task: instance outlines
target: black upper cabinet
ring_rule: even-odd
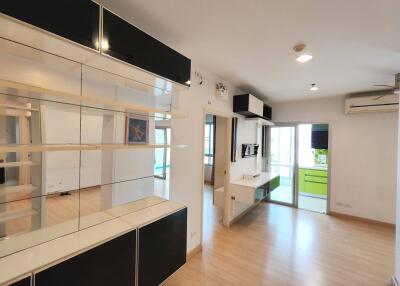
[[[98,49],[100,8],[99,5],[89,0],[37,0],[33,1],[19,0],[0,0],[0,12],[12,17],[73,41],[93,49]]]
[[[311,147],[315,149],[328,149],[328,125],[326,124],[314,124],[312,125],[311,140]]]
[[[263,118],[267,120],[272,120],[272,108],[266,104],[264,104],[263,109]]]
[[[103,53],[107,54],[111,56],[163,77],[182,84],[189,85],[190,78],[191,62],[189,59],[170,48],[117,16],[104,8],[103,11],[103,42],[108,42],[108,49],[103,49]]]
[[[233,112],[240,114],[249,118],[261,118],[267,120],[272,120],[272,108],[255,97],[250,94],[244,94],[240,95],[235,95],[233,98]]]

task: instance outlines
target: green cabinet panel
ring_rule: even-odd
[[[327,191],[328,175],[327,171],[321,170],[317,170],[300,168],[299,171],[299,185],[298,183],[299,188],[299,192],[308,194],[312,195],[327,196]]]

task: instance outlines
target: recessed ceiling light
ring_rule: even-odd
[[[310,91],[318,91],[319,89],[319,87],[315,84],[311,84]]]
[[[297,62],[301,63],[305,63],[311,60],[312,59],[312,55],[307,54],[304,54],[300,55],[298,58],[297,56],[297,60],[296,58]]]

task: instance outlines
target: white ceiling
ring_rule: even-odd
[[[394,84],[394,74],[400,71],[400,0],[394,0],[211,0],[104,0],[104,5],[135,25],[182,53],[220,77],[236,85],[243,90],[273,101],[282,101],[339,95],[374,90],[373,84]],[[300,65],[295,60],[296,56],[292,48],[299,41],[307,44],[306,50],[315,57],[308,64]],[[312,83],[317,83],[320,89],[317,93],[311,93],[308,86]]]

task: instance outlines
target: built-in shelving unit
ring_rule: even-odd
[[[139,273],[137,264],[147,251],[154,261],[158,259],[164,270],[156,275],[159,284],[186,262],[187,215],[185,207],[166,200],[165,190],[155,192],[156,155],[164,151],[164,169],[169,156],[169,149],[186,147],[186,145],[169,144],[174,135],[165,131],[165,140],[159,139],[157,129],[171,127],[171,119],[185,118],[188,114],[171,110],[178,109],[177,92],[188,86],[190,81],[190,60],[127,23],[122,23],[118,17],[96,5],[101,16],[94,26],[103,21],[103,12],[107,14],[106,30],[111,49],[106,53],[97,39],[84,43],[74,35],[68,33],[78,31],[68,26],[70,17],[60,19],[57,27],[47,21],[52,19],[42,17],[42,11],[50,11],[64,5],[75,6],[71,1],[64,0],[45,9],[23,10],[31,4],[8,1],[0,5],[0,12],[91,48],[94,42],[96,51],[89,50],[90,56],[66,54],[41,45],[36,45],[17,38],[0,28],[0,255],[0,284],[17,281],[19,271],[34,274],[31,283],[37,277],[51,274],[51,270],[44,272],[42,266],[63,264],[63,260],[95,247],[101,249],[108,240],[117,240],[128,231],[136,231],[145,235],[147,224],[151,237],[141,249],[142,255],[128,262],[131,271],[126,274]],[[11,274],[3,265],[14,265],[11,261],[22,252],[27,253],[43,247],[48,251],[41,260],[35,253],[33,264],[20,266]],[[82,278],[99,276],[90,269],[85,275],[69,275],[63,269],[63,274],[74,280],[70,285],[110,285],[85,283]],[[39,32],[35,29],[0,15],[0,22]],[[141,278],[152,275],[152,264],[141,264]],[[93,259],[109,268],[109,259],[96,255]],[[138,62],[124,59],[126,52],[133,52]],[[151,58],[151,62],[141,63],[143,50]],[[60,248],[59,256],[54,256],[56,250],[50,248],[61,241]],[[124,34],[117,27],[122,24],[131,30]],[[140,45],[141,38],[156,48],[149,50],[147,45]],[[169,239],[162,240],[162,236],[180,238],[173,241]],[[125,39],[121,46],[115,42],[120,38]],[[88,263],[77,263],[78,270]],[[63,48],[68,49],[72,43],[68,42]],[[131,243],[130,247],[137,248],[139,244]],[[101,40],[103,28],[98,31]],[[161,245],[161,251],[152,251]],[[120,252],[126,255],[126,247]],[[55,36],[47,33],[43,37]],[[98,230],[104,230],[103,237]],[[74,239],[82,239],[75,244]],[[159,257],[169,257],[163,261]]]

